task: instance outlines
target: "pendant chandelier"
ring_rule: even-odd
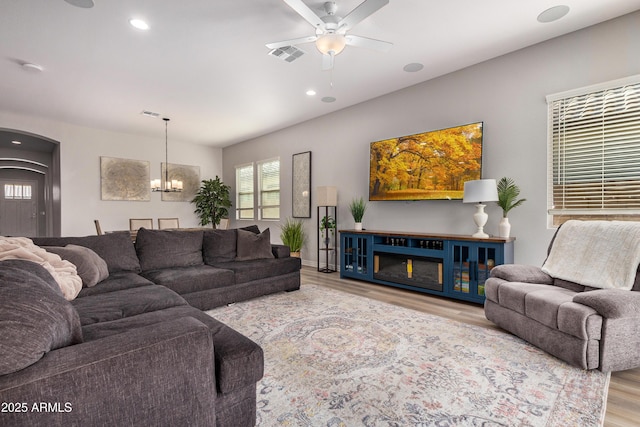
[[[165,125],[165,159],[164,182],[164,188],[162,188],[162,184],[160,179],[156,179],[151,181],[151,187],[152,191],[156,192],[160,191],[165,192],[181,192],[183,189],[183,182],[179,180],[169,180],[169,176],[168,149],[168,122],[171,120],[168,118],[163,118]]]

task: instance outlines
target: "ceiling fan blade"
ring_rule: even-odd
[[[293,39],[266,44],[266,47],[270,49],[275,49],[287,46],[292,46],[300,44],[313,42],[317,40],[317,36],[309,36],[300,38]]]
[[[352,28],[360,22],[389,3],[389,0],[366,0],[358,6],[346,16],[338,23],[338,27],[345,30]]]
[[[333,69],[334,63],[334,59],[335,55],[331,54],[323,54],[322,57],[322,70],[324,71]]]
[[[360,36],[354,35],[346,35],[345,37],[347,45],[375,50],[385,53],[389,51],[392,47],[393,43],[388,42],[380,40],[368,38]]]
[[[316,28],[324,28],[324,23],[317,14],[312,11],[307,5],[300,0],[284,0],[285,3],[295,11],[309,23]]]

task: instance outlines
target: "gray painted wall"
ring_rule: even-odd
[[[353,222],[347,207],[352,198],[368,195],[369,143],[378,140],[479,121],[484,121],[484,151],[483,174],[485,178],[513,177],[520,186],[527,203],[509,213],[515,238],[516,262],[540,265],[545,258],[546,248],[554,230],[548,228],[546,210],[547,120],[546,95],[640,73],[640,11],[632,14],[536,45],[286,129],[223,149],[224,182],[235,186],[234,165],[280,156],[281,163],[281,216],[291,216],[291,155],[300,152],[312,150],[312,188],[327,185],[337,185],[339,194],[338,228],[353,228]],[[370,202],[363,224],[369,229],[473,234],[475,228],[472,218],[475,208],[457,201],[432,201],[428,202]],[[312,194],[312,217],[304,222],[310,238],[302,254],[305,264],[316,265],[316,202]],[[490,216],[485,231],[496,235],[501,212],[494,203],[486,208]],[[279,222],[261,222],[259,226],[272,228],[272,240],[278,240]]]

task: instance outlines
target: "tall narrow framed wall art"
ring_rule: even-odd
[[[292,216],[296,218],[311,218],[311,151],[306,152],[298,153],[293,155],[292,160]]]

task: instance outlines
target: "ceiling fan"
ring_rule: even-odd
[[[331,1],[325,2],[323,6],[326,15],[321,17],[313,11],[301,0],[282,0],[316,29],[315,35],[266,44],[269,49],[278,49],[299,44],[315,42],[316,47],[323,55],[323,70],[328,70],[333,68],[334,59],[347,45],[372,49],[383,52],[389,51],[393,44],[388,42],[354,35],[348,33],[354,26],[389,3],[389,0],[366,0],[358,6],[343,18],[336,15],[337,7],[335,2]]]

